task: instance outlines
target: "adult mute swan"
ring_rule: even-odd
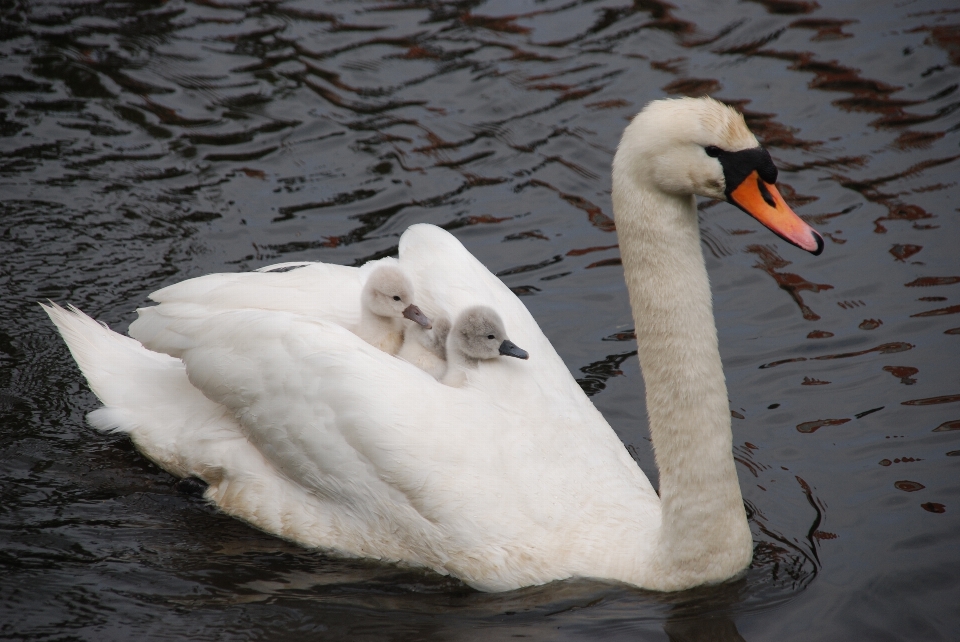
[[[730,416],[697,220],[694,194],[729,200],[791,243],[818,255],[822,239],[787,207],[774,186],[777,170],[736,111],[708,98],[651,102],[626,129],[613,162],[613,203],[627,285],[634,314],[653,445],[660,474],[659,497],[607,423],[587,399],[522,303],[449,234],[430,225],[413,225],[401,238],[399,259],[425,309],[457,313],[475,304],[498,310],[512,337],[531,352],[529,360],[495,359],[466,370],[461,388],[444,386],[425,373],[374,348],[331,320],[282,310],[282,303],[231,306],[250,297],[182,303],[184,314],[168,314],[166,330],[141,344],[111,332],[77,311],[46,307],[104,407],[90,414],[96,428],[126,431],[144,454],[174,474],[198,476],[210,484],[205,496],[226,512],[283,537],[342,554],[400,561],[456,576],[479,590],[500,591],[572,577],[605,578],[665,592],[733,578],[751,563],[752,545],[733,460]]]

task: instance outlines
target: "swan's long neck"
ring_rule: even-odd
[[[671,195],[614,170],[613,201],[622,259],[636,328],[639,358],[645,385],[650,431],[659,470],[662,524],[654,560],[659,586],[650,587],[670,590],[728,578],[745,567],[752,557],[752,544],[732,454],[731,416],[719,351],[708,278],[701,248],[695,199],[692,195]]]

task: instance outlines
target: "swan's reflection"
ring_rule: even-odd
[[[684,600],[675,603],[662,627],[670,642],[744,642],[745,638],[741,636],[734,621],[734,614],[741,610],[744,603],[744,598],[749,592],[749,582],[746,576],[733,581],[714,586],[702,587],[683,593]]]
[[[688,620],[667,621],[664,625],[664,630],[671,642],[744,642],[745,640],[738,631],[734,622],[728,617],[705,617],[700,619]]]

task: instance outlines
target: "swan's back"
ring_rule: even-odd
[[[374,348],[338,325],[284,313],[240,310],[174,322],[171,329],[193,342],[181,351],[191,382],[211,399],[232,410],[249,439],[283,475],[311,493],[329,499],[354,519],[363,520],[378,537],[363,539],[365,555],[391,558],[400,550],[402,559],[453,574],[482,589],[501,590],[572,576],[627,577],[644,558],[659,525],[659,506],[647,482],[610,430],[614,444],[588,436],[600,428],[587,425],[579,412],[552,409],[521,391],[496,398],[470,384],[459,389],[444,386],[425,373]]]

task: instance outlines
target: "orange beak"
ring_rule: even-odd
[[[753,217],[776,234],[788,242],[815,255],[819,255],[823,251],[824,243],[822,237],[809,225],[805,222],[787,205],[774,184],[764,182],[755,169],[728,195],[729,201]]]

